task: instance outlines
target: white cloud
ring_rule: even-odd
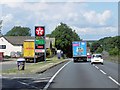
[[[2,5],[0,5],[0,17],[2,17]]]
[[[116,30],[118,30],[117,27],[102,27],[96,28],[90,27],[82,28],[74,27],[75,26],[71,27],[75,30],[76,30],[76,32],[80,35],[99,35],[97,34],[106,36],[111,35],[116,35],[118,31]],[[108,34],[108,32],[109,32],[109,33]]]
[[[13,15],[11,14],[7,14],[7,15],[2,17],[3,22],[3,26],[8,23],[11,22],[12,22],[13,18]]]
[[[3,3],[1,4],[5,3],[16,2],[24,2],[26,0],[1,0],[0,3]]]
[[[104,25],[107,20],[110,19],[111,15],[111,11],[107,10],[103,12],[102,15],[99,16],[100,19],[99,20],[100,24],[103,25]]]
[[[118,34],[118,28],[116,27],[108,27],[110,26],[106,27],[102,27],[96,28],[92,27],[80,28],[72,26],[71,28],[75,30],[76,30],[76,32],[80,37],[81,39],[88,40],[98,40],[104,37],[113,36],[119,35]]]
[[[98,35],[98,34],[102,36],[108,36],[108,32],[110,33],[109,35],[115,35],[117,29],[114,27],[109,27],[108,23],[107,20],[108,22],[111,18],[111,13],[112,11],[104,9],[103,12],[92,11],[89,9],[87,7],[85,3],[48,3],[43,2],[41,3],[26,3],[20,2],[22,3],[15,2],[17,3],[10,3],[5,5],[5,9],[7,8],[6,12],[3,14],[6,15],[2,18],[6,19],[3,21],[9,24],[7,24],[8,26],[11,21],[12,25],[6,30],[9,30],[15,25],[27,26],[31,28],[31,29],[34,34],[34,30],[33,27],[37,25],[42,25],[46,27],[46,34],[51,33],[51,31],[55,29],[56,25],[57,25],[61,22],[65,23],[70,26],[74,26],[71,28],[75,29],[80,36],[85,35]],[[108,26],[108,27],[100,27],[102,26]],[[84,28],[77,28],[79,27],[86,27]],[[7,12],[11,13],[12,14],[7,14]],[[14,15],[14,19],[13,17]],[[97,29],[96,27],[97,25]]]
[[[46,3],[24,3],[22,6],[22,7],[24,10],[36,12],[37,11],[38,12],[48,9],[48,4]]]
[[[6,33],[9,29],[12,29],[10,28],[7,30],[3,28],[7,27],[5,28],[10,27],[11,27],[10,24],[13,23],[13,15],[12,14],[8,14],[4,16],[3,15],[1,19],[3,20],[2,25],[2,33]]]
[[[94,24],[105,25],[107,20],[109,20],[111,16],[111,11],[110,10],[106,10],[102,13],[98,13],[94,11],[85,12],[83,15],[88,22]]]
[[[1,0],[0,3],[0,4],[4,4],[8,6],[9,7],[13,8],[18,7],[20,7],[20,4],[18,3],[21,3],[25,1],[26,0]]]
[[[70,22],[77,22],[81,23],[86,22],[82,20],[83,16],[84,16],[86,20],[90,23],[91,23],[91,20],[93,24],[98,24],[102,25],[105,24],[105,23],[110,17],[110,13],[111,15],[110,11],[107,10],[102,13],[98,13],[94,11],[88,11],[90,12],[86,11],[86,12],[83,10],[82,9],[85,5],[84,3],[82,4],[81,2],[80,8],[79,6],[80,10],[78,8],[75,3],[47,3],[44,2],[40,3],[9,3],[7,6],[11,8],[15,8],[23,12],[30,13],[28,17],[25,17],[29,19],[29,20],[35,18],[33,19],[37,21],[34,23],[38,23],[40,21],[44,21],[49,22],[47,21],[51,22],[58,21],[63,22],[61,21]],[[108,15],[109,17],[107,17]]]
[[[34,17],[34,21],[35,19],[37,24],[39,22],[37,21],[51,22],[60,21],[60,22],[65,20],[66,21],[76,21],[78,20],[78,16],[79,16],[77,12],[76,14],[75,8],[75,4],[71,3],[25,3],[23,4],[21,9],[25,12],[33,13],[31,14],[27,17],[25,18],[33,19]],[[61,6],[62,4],[62,8]]]
[[[119,2],[119,0],[99,0],[101,1],[97,0],[1,0],[0,2],[2,3],[15,2]]]

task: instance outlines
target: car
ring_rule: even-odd
[[[101,54],[93,54],[91,60],[91,64],[95,63],[99,63],[103,64],[103,59]]]

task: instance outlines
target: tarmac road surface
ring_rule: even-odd
[[[104,61],[104,65],[99,64],[95,64],[91,65],[89,62],[80,62],[76,63],[72,62],[68,63],[64,68],[64,69],[61,70],[57,76],[56,74],[56,76],[50,84],[51,85],[47,88],[107,88],[105,89],[110,88],[118,88],[120,85],[119,81],[118,80],[118,64],[112,63],[113,62],[108,62]]]
[[[54,67],[50,69],[49,69],[43,73],[36,74],[30,75],[26,75],[18,76],[20,75],[13,76],[7,75],[2,77],[2,88],[6,90],[28,90],[30,89],[35,90],[39,90],[47,87],[48,90],[51,89],[58,88],[62,89],[60,88],[69,88],[68,90],[71,88],[79,88],[78,90],[81,88],[84,90],[83,88],[93,88],[89,90],[94,90],[96,88],[105,88],[105,90],[112,90],[110,89],[117,90],[120,86],[120,84],[118,80],[118,64],[112,63],[113,62],[104,61],[104,65],[99,64],[95,64],[91,65],[90,62],[80,62],[74,63],[71,58],[70,61],[65,63],[63,63]]]

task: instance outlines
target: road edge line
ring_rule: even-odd
[[[43,90],[47,90],[50,85],[51,84],[53,80],[63,68],[71,62],[70,60],[69,62],[62,66],[52,77],[46,85]]]
[[[16,82],[19,82],[20,84],[27,85],[25,86],[31,87],[37,89],[38,87],[31,85],[28,84],[24,82],[18,81]]]

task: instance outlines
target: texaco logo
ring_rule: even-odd
[[[39,36],[43,36],[44,34],[44,29],[40,27],[36,28],[36,35]]]

